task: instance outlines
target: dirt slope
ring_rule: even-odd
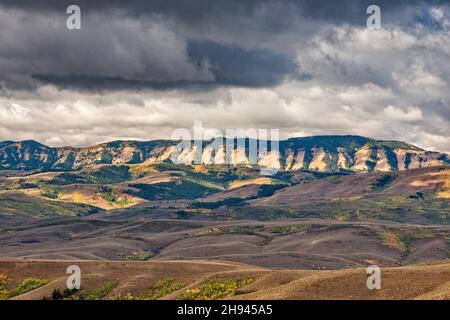
[[[366,286],[367,275],[364,268],[357,268],[332,271],[290,270],[276,270],[229,262],[200,260],[192,261],[142,262],[67,261],[58,261],[0,260],[0,274],[4,274],[11,278],[11,286],[15,285],[23,279],[29,277],[37,277],[50,280],[49,284],[14,298],[17,299],[40,299],[51,294],[55,288],[63,289],[67,276],[65,272],[68,265],[75,264],[79,265],[82,271],[82,286],[85,291],[95,290],[109,281],[115,280],[119,284],[103,299],[108,299],[122,295],[130,294],[137,296],[162,279],[169,277],[182,284],[184,287],[160,298],[163,299],[176,299],[187,290],[197,288],[211,280],[252,278],[254,282],[223,298],[230,299],[450,299],[450,264],[448,260],[428,264],[382,269],[381,290],[368,290]]]

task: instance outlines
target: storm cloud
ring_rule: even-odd
[[[317,134],[359,134],[376,138],[404,140],[426,148],[450,152],[450,7],[447,1],[377,1],[382,11],[382,30],[366,29],[367,7],[373,1],[274,1],[266,0],[244,1],[230,0],[170,1],[116,1],[16,0],[0,2],[0,139],[35,139],[51,145],[83,145],[117,139],[142,139],[167,138],[174,128],[191,126],[194,120],[202,120],[207,127],[224,128],[247,127],[280,128],[282,137]],[[66,6],[77,3],[82,9],[82,29],[74,31],[66,29]]]

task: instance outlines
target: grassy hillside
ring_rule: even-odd
[[[6,193],[0,194],[0,215],[10,216],[14,215],[31,217],[36,218],[44,218],[60,216],[84,216],[94,214],[102,211],[100,208],[84,204],[68,203],[57,201],[46,200],[41,198],[33,197],[20,193]]]
[[[328,299],[362,299],[366,300],[387,299],[449,299],[450,269],[448,263],[444,262],[427,265],[417,265],[398,268],[383,268],[382,290],[366,290],[367,275],[365,268],[354,268],[335,271],[275,270],[227,262],[199,261],[145,262],[137,263],[87,262],[77,261],[83,271],[83,288],[78,291],[64,290],[66,277],[64,263],[59,261],[33,261],[22,263],[11,261],[0,262],[0,276],[3,276],[7,294],[18,291],[18,295],[10,295],[11,299],[58,300],[64,299],[75,300],[152,300],[160,299],[201,300],[236,299],[254,300],[269,299],[291,299],[295,300]],[[34,272],[43,279],[23,279]],[[30,285],[24,286],[24,281]]]

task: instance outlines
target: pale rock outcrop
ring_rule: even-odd
[[[201,157],[201,163],[204,164],[213,164],[213,159],[214,159],[212,155],[213,155],[214,148],[208,146],[204,148]]]
[[[438,159],[443,155],[436,152],[430,152],[414,150],[396,149],[394,151],[397,157],[398,166],[398,170],[402,171],[409,169],[414,169],[426,167],[436,166],[444,164],[444,161]]]
[[[395,149],[394,152],[396,154],[397,160],[398,171],[403,171],[407,169],[406,166],[406,154],[407,154],[406,150],[402,149]]]
[[[300,150],[297,151],[297,155],[295,159],[295,162],[292,167],[291,170],[299,170],[304,168],[305,151],[300,149]]]
[[[161,147],[154,149],[151,153],[151,157],[144,161],[145,164],[150,165],[151,165],[163,162],[170,158],[172,154],[176,150],[176,146],[171,146],[167,147]]]
[[[421,157],[420,162],[421,167],[429,167],[443,165],[444,163],[444,161],[440,159],[442,155],[440,153],[434,152],[424,152],[423,156]]]
[[[338,168],[345,169],[349,169],[348,165],[346,164],[349,162],[349,158],[346,153],[344,149],[342,148],[337,148],[338,156]]]
[[[285,166],[284,170],[289,171],[291,168],[293,164],[294,160],[294,154],[292,150],[293,149],[287,149],[286,152]]]
[[[281,168],[279,152],[277,151],[271,151],[264,155],[259,159],[259,163],[258,163],[261,167],[275,169],[279,170]]]
[[[392,171],[392,169],[389,163],[387,153],[386,155],[386,150],[383,148],[378,148],[377,153],[377,158],[376,165],[374,168],[375,171],[386,172]]]
[[[136,148],[137,147],[130,146],[126,146],[118,150],[120,151],[116,153],[113,158],[112,163],[112,164],[119,165],[129,163],[133,160],[136,154],[139,154],[139,158],[141,162],[143,157],[141,151]]]
[[[325,151],[321,148],[312,148],[313,156],[313,158],[309,165],[309,169],[314,171],[318,171],[322,172],[327,170],[327,165],[324,160],[324,159],[326,155]]]
[[[225,150],[223,145],[219,147],[214,157],[214,164],[226,164],[226,155]]]
[[[372,149],[368,146],[364,146],[364,147],[356,151],[355,155],[354,164],[352,168],[352,170],[361,171],[366,171],[369,169],[366,162],[371,160],[371,155]]]
[[[242,164],[248,164],[248,158],[246,157],[245,150],[245,149],[241,147],[231,151],[231,163],[229,163],[233,165]]]

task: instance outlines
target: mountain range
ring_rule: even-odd
[[[271,151],[269,146],[269,151],[263,156],[258,158],[258,166],[276,168],[283,171],[307,170],[321,172],[364,172],[379,171],[386,172],[437,166],[450,163],[450,158],[447,154],[425,150],[404,142],[394,141],[376,140],[360,136],[341,136],[331,135],[293,138],[279,142],[279,151]],[[135,141],[116,141],[84,147],[49,147],[32,140],[24,141],[6,141],[0,142],[0,170],[41,171],[66,170],[77,170],[97,165],[106,164],[120,165],[144,163],[151,165],[169,162],[178,142],[173,140]],[[229,161],[224,160],[226,156],[223,146],[216,151],[208,146],[211,141],[203,141],[204,147],[201,152],[201,164],[250,164],[249,157],[249,139],[243,139],[244,149],[236,140]],[[192,142],[191,152],[185,152],[179,155],[179,161],[185,163],[193,163],[197,146]]]

